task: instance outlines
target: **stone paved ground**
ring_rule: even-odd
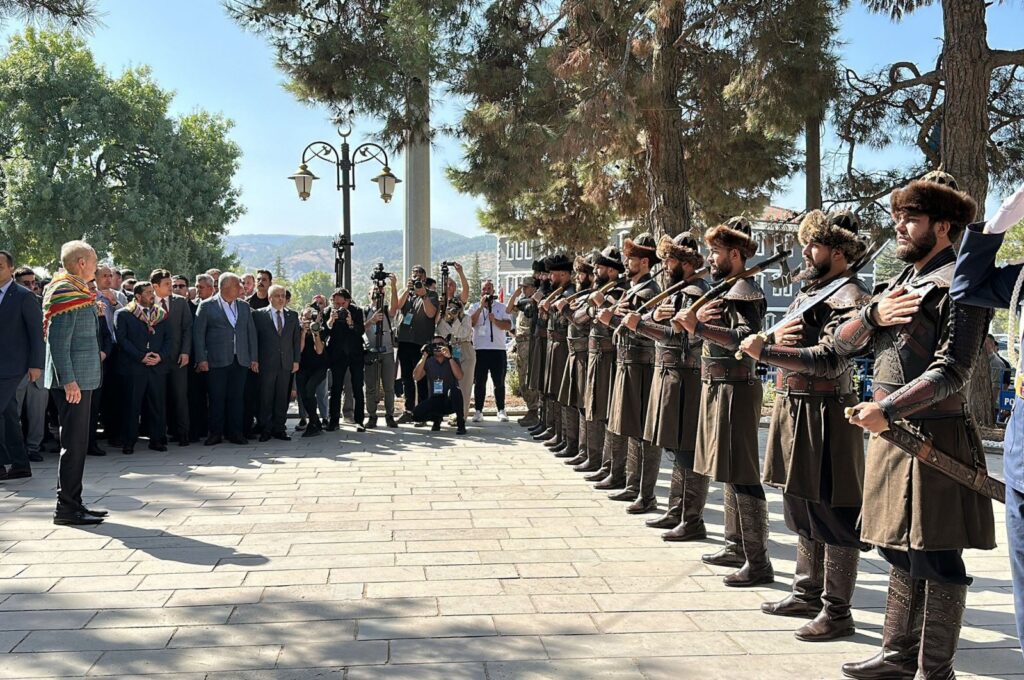
[[[588,485],[513,426],[490,423],[463,439],[446,432],[379,430],[357,440],[349,434],[261,446],[202,448],[88,459],[87,500],[113,511],[111,520],[97,529],[56,528],[51,524],[53,464],[38,465],[36,479],[0,485],[0,677],[157,676],[166,680],[297,678],[503,679],[508,678],[836,678],[840,662],[869,656],[877,649],[886,577],[883,563],[871,553],[863,560],[855,614],[861,631],[854,638],[829,644],[798,643],[791,634],[795,621],[761,615],[758,604],[784,594],[793,569],[794,539],[783,530],[780,495],[771,493],[772,554],[779,581],[773,587],[738,591],[721,585],[721,572],[698,562],[714,542],[670,545]],[[957,666],[962,676],[1007,677],[1024,672],[1012,629],[1012,610],[1006,551],[969,554],[968,567],[974,577]],[[711,532],[721,532],[721,492],[715,488],[706,511]]]

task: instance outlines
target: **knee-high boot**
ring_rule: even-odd
[[[860,552],[858,548],[844,547],[826,545],[824,549],[824,577],[823,592],[821,596],[822,609],[813,620],[798,629],[795,634],[798,639],[805,641],[824,641],[853,635],[856,630],[851,611],[851,600],[855,589]]]
[[[608,472],[606,477],[595,485],[594,488],[604,490],[624,488],[625,484],[625,476],[627,452],[627,445],[626,438],[606,430],[605,443],[605,448],[608,459]]]
[[[586,429],[586,457],[585,461],[573,467],[573,470],[581,472],[595,472],[601,469],[604,438],[604,429],[603,424],[597,421],[592,421],[586,420],[581,414],[581,427]]]
[[[587,424],[583,411],[574,407],[578,446],[578,452],[575,457],[565,461],[565,465],[577,466],[586,462],[588,458],[588,448],[587,450],[589,435]]]
[[[725,545],[722,549],[714,553],[702,555],[702,562],[715,566],[733,567],[737,568],[742,567],[745,561],[742,544],[736,499],[736,495],[730,484],[724,484],[723,489],[724,535]]]
[[[600,482],[608,477],[611,469],[611,449],[610,440],[614,435],[607,430],[607,421],[594,421],[599,433],[596,456],[599,461],[598,468],[594,471],[585,475],[584,480],[592,482]]]
[[[656,484],[660,471],[663,454],[663,449],[648,442],[641,441],[640,456],[640,467],[639,494],[637,499],[626,511],[631,514],[641,514],[657,510]]]
[[[637,499],[639,495],[640,467],[643,450],[643,442],[633,437],[624,437],[626,453],[623,469],[624,489],[608,496],[612,500],[631,502]],[[613,472],[614,470],[614,459],[613,461]]]
[[[579,417],[578,410],[574,407],[561,405],[561,422],[562,436],[565,447],[556,453],[556,457],[561,458],[573,458],[579,454]]]
[[[953,661],[957,648],[965,607],[968,587],[964,585],[926,581],[924,611],[916,678],[923,680],[953,680],[955,676],[953,668]]]
[[[859,680],[913,680],[918,669],[918,658],[921,646],[921,635],[925,596],[925,581],[918,579],[912,579],[907,571],[891,566],[881,648],[879,653],[865,661],[843,664],[842,671],[845,676]]]
[[[762,612],[773,615],[806,618],[814,618],[822,609],[822,594],[824,586],[825,552],[825,545],[801,536],[798,540],[795,570],[791,593],[778,602],[766,603],[761,604]]]
[[[675,527],[681,522],[683,507],[683,493],[685,481],[685,471],[681,456],[678,452],[673,452],[674,459],[669,491],[668,507],[664,514],[656,518],[645,521],[647,527],[670,529]]]
[[[733,587],[750,587],[774,582],[774,572],[769,559],[767,546],[769,526],[766,500],[751,495],[738,493],[736,496],[745,563],[736,573],[724,577],[723,584]]]
[[[706,502],[710,478],[685,468],[684,473],[684,482],[682,515],[680,521],[676,527],[662,534],[662,539],[668,542],[682,542],[698,540],[703,540],[708,536],[703,519],[703,513]]]
[[[566,444],[562,427],[562,406],[556,401],[552,399],[550,405],[553,415],[553,425],[552,434],[547,441],[544,442],[544,446],[555,452],[563,451]]]

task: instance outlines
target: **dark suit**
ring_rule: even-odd
[[[114,349],[115,345],[110,329],[104,318],[97,325],[97,339],[102,362],[101,366],[102,370],[100,386],[93,391],[91,403],[91,422],[89,436],[89,452],[98,450],[97,439],[97,429],[99,424],[104,395],[120,395],[117,387],[120,382],[117,378],[115,365],[110,371],[107,369],[115,364]],[[121,429],[115,433],[104,430],[108,438],[116,438],[121,436]],[[106,314],[116,314],[108,308]]]
[[[211,435],[243,438],[243,399],[246,379],[250,362],[258,361],[257,338],[251,310],[246,302],[240,299],[235,300],[235,310],[227,313],[219,293],[200,304],[193,327],[193,348],[198,362],[208,362],[210,370],[208,378],[209,400],[209,429]]]
[[[187,369],[188,379],[187,383],[189,412],[190,437],[194,442],[206,437],[208,431],[208,373],[199,373],[195,370],[198,363],[194,351],[190,355],[189,365]],[[188,302],[190,314],[194,322],[201,299]]]
[[[293,364],[299,361],[301,336],[298,316],[296,312],[289,310],[282,310],[283,325],[279,332],[277,325],[279,312],[270,307],[266,307],[252,313],[257,333],[259,356],[259,377],[260,395],[259,424],[263,434],[284,434],[290,393]]]
[[[146,323],[137,318],[127,308],[116,312],[115,323],[119,347],[117,371],[123,379],[124,394],[127,405],[124,421],[123,442],[124,447],[133,447],[137,439],[143,399],[146,403],[150,440],[152,444],[164,443],[166,439],[165,398],[168,370],[171,359],[171,346],[170,327],[166,319],[154,327],[154,332],[150,334]],[[146,353],[154,352],[160,355],[162,361],[154,366],[147,366],[142,363]]]
[[[178,359],[181,354],[192,355],[192,336],[193,314],[188,300],[181,296],[173,295],[168,298],[168,315],[164,323],[168,325],[168,333],[170,340],[170,356],[167,368],[167,394],[168,422],[173,435],[181,441],[187,442],[190,437],[190,414],[188,398],[188,366],[178,367]]]
[[[344,389],[346,372],[349,373],[355,402],[354,415],[355,422],[362,425],[365,410],[363,389],[364,381],[364,353],[363,348],[364,318],[363,311],[356,306],[350,304],[347,309],[354,323],[350,328],[344,318],[340,317],[327,332],[327,352],[332,378],[332,384],[329,402],[329,421],[336,425],[340,418],[341,400]]]
[[[15,470],[29,470],[30,466],[23,438],[16,396],[18,386],[30,368],[43,369],[45,354],[42,336],[42,317],[38,299],[33,293],[19,285],[12,279],[0,303],[0,328],[3,328],[3,350],[0,354],[0,466],[8,464]]]

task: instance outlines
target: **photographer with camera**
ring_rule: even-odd
[[[323,427],[321,420],[317,417],[318,399],[318,389],[326,380],[328,365],[320,312],[316,307],[312,306],[303,309],[300,321],[300,348],[299,369],[296,375],[296,389],[299,403],[309,416],[309,421],[304,430],[302,437],[312,437],[321,434]]]
[[[489,372],[493,384],[499,422],[509,421],[505,412],[505,376],[507,368],[506,333],[512,329],[512,322],[504,304],[496,299],[493,282],[489,279],[483,281],[481,287],[482,293],[481,300],[470,308],[471,321],[474,331],[474,344],[476,351],[476,364],[474,374],[474,422],[482,422],[482,411],[486,390],[487,377]]]
[[[454,298],[446,302],[445,312],[437,327],[437,335],[447,338],[452,348],[453,357],[458,359],[464,375],[460,380],[460,388],[464,396],[470,394],[472,390],[474,373],[476,362],[476,353],[473,343],[473,329],[470,318],[465,312],[465,308],[460,299]],[[469,405],[468,400],[464,399],[465,411],[463,415],[468,417]]]
[[[464,375],[458,360],[453,358],[451,349],[443,337],[434,335],[430,342],[421,348],[421,357],[413,371],[413,378],[428,385],[429,395],[427,399],[420,401],[413,413],[413,417],[417,422],[432,421],[432,431],[440,431],[442,418],[448,414],[455,413],[458,435],[466,434],[463,398],[458,382]]]
[[[357,306],[351,305],[352,298],[348,289],[338,288],[333,295],[326,324],[328,340],[327,351],[332,377],[329,402],[329,418],[327,431],[337,430],[341,413],[341,402],[344,389],[346,373],[350,376],[355,404],[354,419],[357,432],[364,432],[364,394],[363,390],[364,374],[363,340],[364,326],[363,311]]]
[[[366,429],[375,428],[377,424],[377,408],[382,390],[385,407],[385,417],[388,427],[399,427],[394,415],[395,405],[395,363],[393,329],[390,311],[385,302],[385,287],[393,275],[385,272],[382,262],[376,266],[370,277],[372,284],[370,296],[370,304],[365,310],[365,380],[367,411]]]
[[[392,287],[392,298],[391,309],[397,312],[396,316],[398,347],[398,360],[401,370],[406,412],[398,422],[403,423],[413,422],[412,412],[417,402],[427,398],[427,384],[421,381],[417,383],[413,377],[413,371],[419,358],[421,348],[429,342],[434,333],[439,303],[438,293],[429,290],[426,284],[427,272],[423,266],[418,265],[413,268],[411,277],[401,295],[397,294],[394,276],[389,277]]]

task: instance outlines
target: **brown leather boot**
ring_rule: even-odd
[[[842,667],[843,675],[856,680],[913,680],[917,672],[920,647],[925,595],[925,581],[912,578],[906,572],[892,565],[890,575],[882,639],[882,648],[878,654],[862,662],[845,663]]]
[[[684,482],[682,510],[682,515],[679,524],[671,530],[662,534],[662,539],[667,542],[683,542],[707,539],[707,533],[703,518],[703,513],[709,486],[710,478],[688,469],[684,469]],[[741,561],[737,566],[743,566]]]
[[[737,505],[743,549],[746,560],[743,566],[735,573],[724,577],[723,584],[732,587],[751,587],[774,582],[774,572],[769,559],[767,545],[769,529],[767,506],[766,500],[745,494],[736,494]]]
[[[653,528],[660,528],[671,529],[677,526],[681,521],[683,504],[684,470],[677,454],[676,454],[670,483],[668,507],[665,513],[658,517],[645,521],[646,526]]]
[[[725,484],[723,490],[724,536],[726,543],[722,549],[714,553],[702,555],[701,559],[703,563],[715,566],[731,567],[738,568],[744,566],[745,560],[741,544],[742,540],[740,535],[738,514],[736,506],[736,495],[731,485]]]
[[[823,604],[821,598],[824,585],[824,573],[825,545],[801,536],[798,541],[795,570],[791,593],[778,602],[760,604],[762,612],[772,615],[806,618],[814,618],[822,609]]]
[[[953,662],[957,648],[966,602],[968,586],[926,580],[924,609],[918,665],[917,677],[927,680],[953,680],[955,676]]]
[[[641,458],[643,454],[643,442],[633,437],[625,437],[626,453],[624,471],[625,487],[621,492],[609,495],[610,499],[614,500],[631,502],[637,499],[640,493],[640,474]]]
[[[803,641],[825,641],[853,635],[856,629],[851,612],[851,600],[855,588],[860,552],[858,548],[840,547],[827,544],[824,548],[824,581],[821,602],[824,606],[814,619],[798,629],[794,636]]]
[[[627,454],[625,438],[621,436],[608,431],[605,438],[605,446],[609,461],[609,468],[608,475],[600,482],[593,487],[601,490],[620,489],[625,486],[626,472],[626,462]]]
[[[531,410],[523,417],[518,419],[516,423],[525,428],[531,428],[535,426],[540,422],[538,414],[536,410]]]
[[[637,499],[626,511],[631,514],[643,514],[657,510],[656,486],[663,455],[663,449],[650,443],[636,439],[639,456],[639,494]]]

